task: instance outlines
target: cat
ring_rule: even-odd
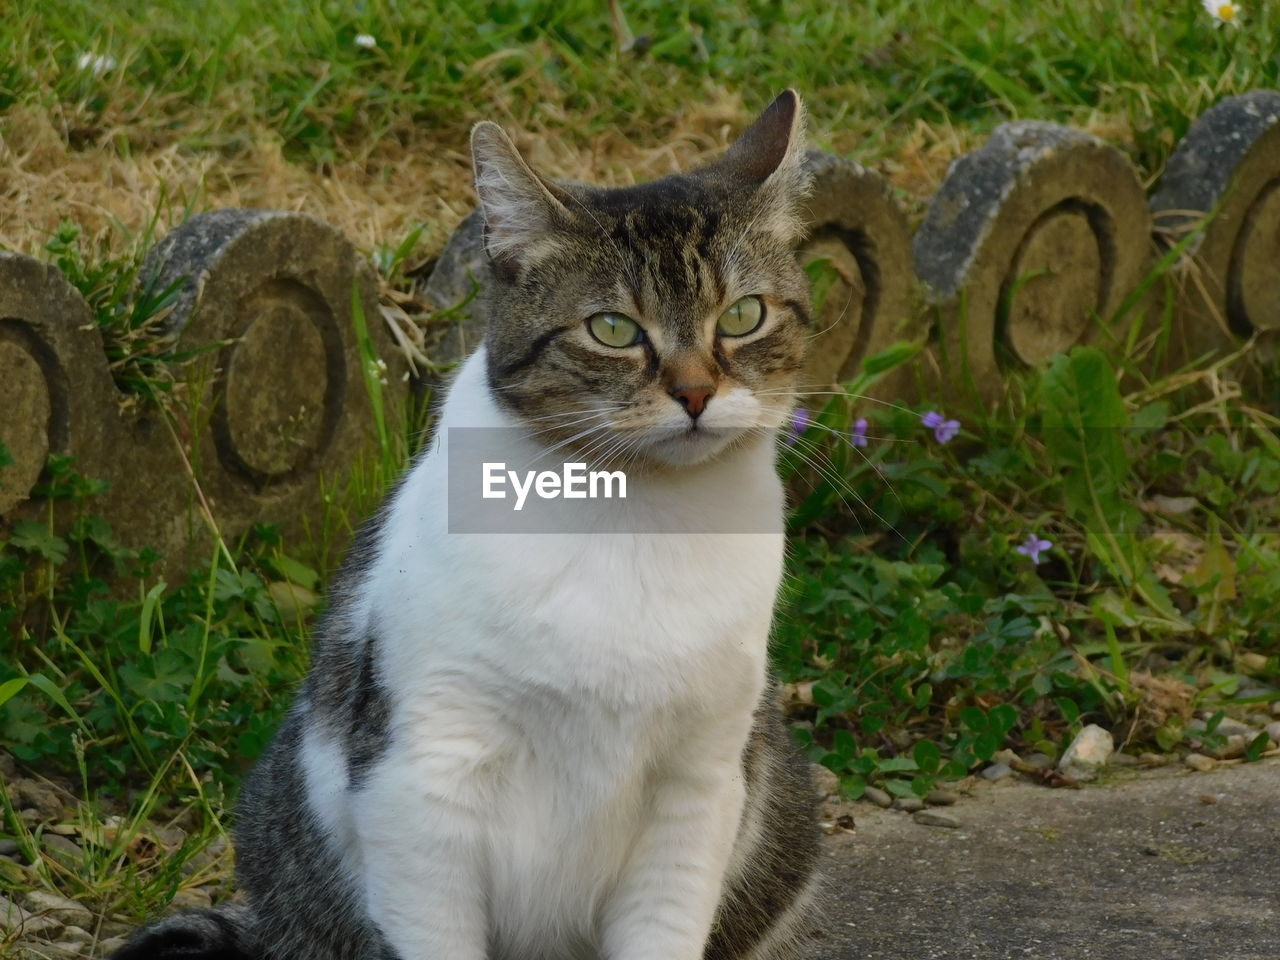
[[[486,338],[453,379],[432,440],[351,548],[316,636],[311,671],[283,725],[242,789],[235,829],[240,902],[168,918],[134,935],[116,960],[780,960],[797,956],[816,882],[817,834],[809,770],[789,734],[767,666],[767,645],[784,559],[784,492],[775,467],[778,431],[791,417],[809,329],[808,282],[794,255],[806,190],[802,101],[791,89],[781,94],[721,157],[689,173],[617,190],[553,181],[534,173],[499,126],[482,121],[471,137],[489,268]],[[483,455],[510,463],[564,455],[626,471],[627,499],[562,503],[591,533],[450,533],[448,450],[462,430],[479,437]]]

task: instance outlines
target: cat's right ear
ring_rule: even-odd
[[[476,189],[484,215],[486,250],[495,264],[519,268],[530,266],[556,246],[555,233],[569,225],[574,219],[564,203],[567,198],[564,192],[538,175],[524,160],[507,134],[495,123],[483,120],[472,129],[471,142]]]

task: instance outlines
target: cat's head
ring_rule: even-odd
[[[486,341],[489,385],[496,400],[549,445],[598,463],[692,464],[707,459],[739,440],[771,433],[789,418],[809,332],[809,287],[792,249],[802,229],[799,208],[809,187],[803,161],[803,107],[795,91],[786,90],[722,156],[702,168],[631,188],[605,189],[550,181],[531,169],[498,125],[480,122],[471,133],[476,183],[485,218],[485,244],[492,268]]]

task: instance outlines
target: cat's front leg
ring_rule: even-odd
[[[381,930],[401,960],[486,960],[487,922],[484,891],[481,822],[474,800],[474,786],[467,781],[454,757],[438,754],[408,758],[387,758],[374,769],[359,793],[358,835],[369,917]]]
[[[709,744],[700,736],[665,771],[654,789],[650,818],[636,844],[623,877],[606,910],[602,934],[603,951],[607,960],[701,960],[718,906],[746,799],[740,752],[749,718],[725,732],[730,743]]]

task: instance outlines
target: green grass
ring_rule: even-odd
[[[776,632],[775,659],[789,692],[798,735],[854,797],[872,783],[905,794],[980,768],[1002,747],[1056,754],[1087,721],[1108,725],[1131,751],[1180,749],[1194,711],[1256,717],[1280,696],[1280,398],[1232,389],[1244,362],[1212,360],[1152,381],[1141,376],[1143,356],[1080,349],[1043,371],[1018,374],[995,410],[957,399],[905,406],[857,403],[875,369],[812,412],[815,424],[781,455],[795,497],[788,574]],[[605,3],[530,3],[330,6],[227,4],[37,4],[19,0],[0,22],[0,125],[11,110],[44,112],[76,150],[93,143],[122,158],[173,142],[189,153],[233,156],[262,131],[276,131],[292,163],[322,176],[331,160],[388,150],[462,149],[468,124],[483,115],[583,149],[611,130],[652,146],[727,89],[754,107],[788,84],[807,94],[818,138],[869,160],[902,160],[935,137],[969,143],[1013,115],[1108,126],[1147,174],[1155,174],[1192,119],[1223,95],[1277,83],[1280,24],[1272,7],[1249,5],[1241,29],[1214,29],[1198,3],[889,3],[623,4],[644,53],[619,51]],[[24,765],[74,787],[65,822],[79,829],[90,858],[78,868],[38,854],[47,823],[7,806],[1,834],[15,838],[31,866],[0,860],[0,889],[49,888],[80,898],[107,917],[135,919],[158,912],[178,888],[226,878],[229,859],[209,855],[241,776],[264,746],[307,664],[306,639],[344,544],[411,454],[418,418],[384,405],[367,337],[360,337],[381,442],[360,455],[352,478],[326,478],[335,493],[305,542],[286,543],[268,526],[212,552],[181,586],[158,580],[147,544],[122,543],[93,510],[101,486],[63,458],[49,464],[47,495],[74,501],[80,518],[65,532],[34,521],[15,526],[0,545],[0,744]],[[165,359],[151,327],[166,305],[166,291],[128,295],[150,232],[136,234],[125,252],[85,241],[70,222],[39,244],[93,305],[119,384],[164,407]],[[422,231],[373,255],[388,283],[399,286]],[[962,423],[957,438],[941,444],[920,419],[930,409]],[[118,66],[97,77],[74,67],[83,51],[114,57]],[[1053,543],[1037,564],[1015,550],[1032,533]],[[868,419],[866,448],[848,443],[854,419]],[[375,36],[375,51],[356,46],[357,32]]]
[[[530,0],[341,4],[262,4],[233,0],[211,4],[15,1],[0,24],[0,108],[30,104],[56,113],[73,143],[109,137],[126,153],[156,141],[181,143],[194,150],[236,151],[257,129],[275,130],[290,151],[316,161],[368,150],[380,141],[461,143],[466,126],[484,116],[580,142],[609,129],[650,140],[714,88],[727,89],[758,105],[784,86],[798,86],[810,100],[817,131],[870,157],[893,152],[917,122],[982,130],[1013,116],[1082,123],[1100,115],[1121,118],[1133,129],[1132,152],[1142,168],[1155,172],[1192,119],[1220,96],[1277,83],[1280,24],[1273,4],[1247,4],[1241,28],[1215,28],[1198,1],[1047,0],[1033,4],[899,0],[861,4],[817,4],[801,0],[731,3],[624,2],[623,9],[640,46],[621,53],[603,0]],[[75,66],[81,53],[112,57],[118,66],[98,77]],[[361,32],[377,39],[375,50],[355,45]]]

